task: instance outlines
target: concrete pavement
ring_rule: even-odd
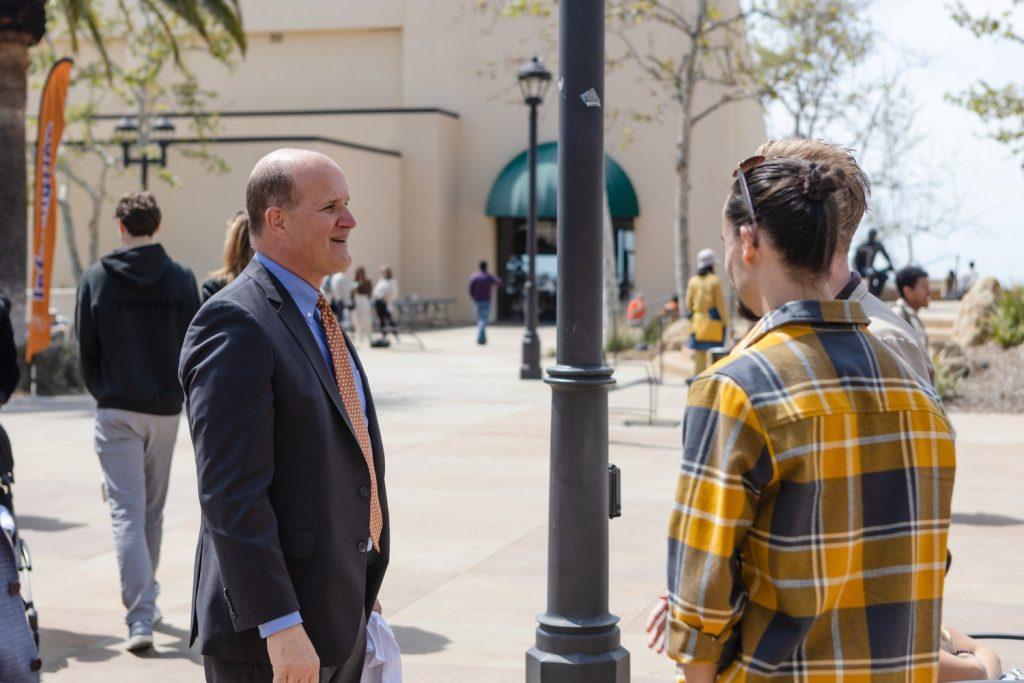
[[[550,390],[543,383],[518,381],[520,329],[492,328],[490,346],[477,347],[471,328],[422,333],[426,351],[410,343],[386,350],[362,350],[383,427],[393,527],[393,558],[380,601],[399,638],[407,681],[523,681],[524,652],[534,643],[535,614],[544,610]],[[11,437],[17,461],[15,493],[21,527],[34,557],[33,585],[41,619],[45,681],[201,681],[200,657],[187,649],[192,568],[198,521],[194,465],[187,428],[180,429],[166,512],[159,604],[165,616],[154,653],[137,657],[123,650],[124,626],[108,512],[99,495],[100,470],[91,445],[93,402],[81,397],[42,400],[16,399],[0,416]],[[951,543],[955,561],[947,586],[946,620],[965,631],[990,630],[1024,632],[1024,495],[1024,416],[953,415],[958,432],[958,472]],[[672,665],[644,649],[643,620],[664,581],[665,532],[679,458],[680,427],[624,426],[623,421],[646,419],[647,387],[629,383],[644,376],[641,365],[625,364],[615,372],[622,388],[611,393],[611,460],[623,469],[623,516],[611,523],[611,611],[620,616],[624,644],[632,655],[632,681],[670,681]],[[671,379],[659,392],[661,420],[679,419],[684,399],[683,382]],[[1024,648],[997,644],[1007,663],[1024,665]],[[553,329],[542,329],[544,348],[551,349]]]

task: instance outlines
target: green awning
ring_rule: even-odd
[[[528,203],[528,153],[524,151],[513,159],[501,172],[491,189],[485,215],[497,217],[526,218]],[[537,154],[537,191],[538,215],[540,219],[555,220],[557,212],[557,142],[549,142],[539,146]],[[622,167],[609,156],[605,154],[605,182],[609,198],[610,210],[613,218],[633,218],[639,215],[638,200],[632,184]]]

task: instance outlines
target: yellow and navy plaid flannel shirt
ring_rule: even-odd
[[[919,383],[907,366],[866,330],[868,321],[858,303],[845,301],[800,301],[787,304],[766,315],[728,357],[705,372],[690,387],[684,422],[684,452],[669,529],[669,655],[679,662],[718,662],[720,681],[935,681],[937,676],[942,591],[955,462],[953,431],[932,389]]]

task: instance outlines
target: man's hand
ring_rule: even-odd
[[[317,683],[320,678],[320,660],[302,625],[297,624],[269,636],[265,641],[273,669],[273,683]]]
[[[649,635],[647,646],[659,654],[664,653],[665,649],[667,618],[669,608],[667,594],[662,592],[659,597],[646,622],[645,629]]]
[[[382,607],[379,601],[375,599],[375,603],[372,611],[377,613],[378,614],[382,614]]]

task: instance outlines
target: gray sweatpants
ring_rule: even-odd
[[[161,416],[107,408],[97,409],[94,436],[95,446],[103,472],[110,509],[121,582],[122,601],[127,610],[126,623],[130,625],[141,620],[151,622],[159,588],[154,576],[159,562],[162,533],[163,510],[166,499],[172,457],[180,416]]]

